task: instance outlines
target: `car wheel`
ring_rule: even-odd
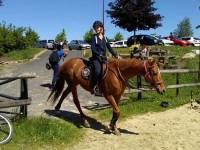
[[[79,50],[82,50],[82,47],[79,47]]]
[[[70,51],[71,49],[72,51],[71,47],[68,47]]]

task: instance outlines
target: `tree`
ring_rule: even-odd
[[[92,42],[92,36],[95,34],[92,28],[84,34],[83,38],[85,42],[90,43]]]
[[[192,36],[193,35],[193,31],[191,26],[190,19],[186,17],[177,25],[177,29],[174,30],[174,35],[177,37],[181,37]]]
[[[35,43],[39,40],[39,36],[38,35],[34,30],[29,27],[29,28],[26,29],[25,34],[25,44],[27,47],[31,47],[34,46]]]
[[[114,38],[115,41],[119,41],[124,39],[122,34],[119,32],[117,33],[116,34]]]
[[[25,48],[33,46],[36,41],[37,41],[39,37],[38,34],[29,27],[30,28],[19,27],[15,27],[15,26],[11,24],[7,25],[6,22],[2,22],[1,24],[0,22],[0,55],[4,54],[2,53],[7,53],[13,50],[18,50],[25,49]]]
[[[112,23],[121,28],[125,29],[130,32],[133,31],[134,31],[134,35],[137,30],[148,30],[151,28],[155,29],[156,28],[161,26],[162,25],[160,22],[163,17],[158,14],[154,13],[157,9],[153,7],[153,6],[155,2],[152,0],[115,0],[115,2],[110,2],[109,4],[110,10],[107,10],[107,14],[111,17],[112,21]]]
[[[56,42],[62,42],[66,41],[66,34],[65,29],[61,29],[63,30],[58,34],[57,35],[55,39]]]
[[[0,0],[0,6],[3,6],[3,2],[4,1]]]

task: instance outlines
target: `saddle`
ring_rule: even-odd
[[[83,79],[88,80],[91,82],[92,82],[91,80],[92,78],[94,67],[92,60],[90,58],[89,60],[83,59],[83,61],[85,65],[82,69],[81,71],[81,75]],[[103,64],[101,73],[100,77],[99,82],[105,78],[107,73],[108,67],[107,68],[107,63],[105,64]],[[102,92],[101,92],[98,84],[97,87],[95,90],[96,92],[95,91],[95,96],[102,96]]]
[[[81,75],[83,79],[87,80],[91,80],[93,74],[94,66],[91,59],[87,60],[85,59],[83,59],[83,61],[85,65],[81,71]],[[107,71],[107,67],[108,69],[107,64],[108,63],[104,64],[103,63],[101,75],[99,81],[100,81],[105,78]]]

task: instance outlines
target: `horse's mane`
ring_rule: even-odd
[[[124,68],[129,67],[129,66],[134,64],[137,65],[139,63],[141,63],[141,60],[128,58],[124,59],[120,59],[110,58],[108,60],[109,66],[118,66],[118,65]]]

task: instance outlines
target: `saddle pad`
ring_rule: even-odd
[[[81,72],[82,77],[87,80],[90,78],[91,72],[89,68],[88,67],[84,67]]]

